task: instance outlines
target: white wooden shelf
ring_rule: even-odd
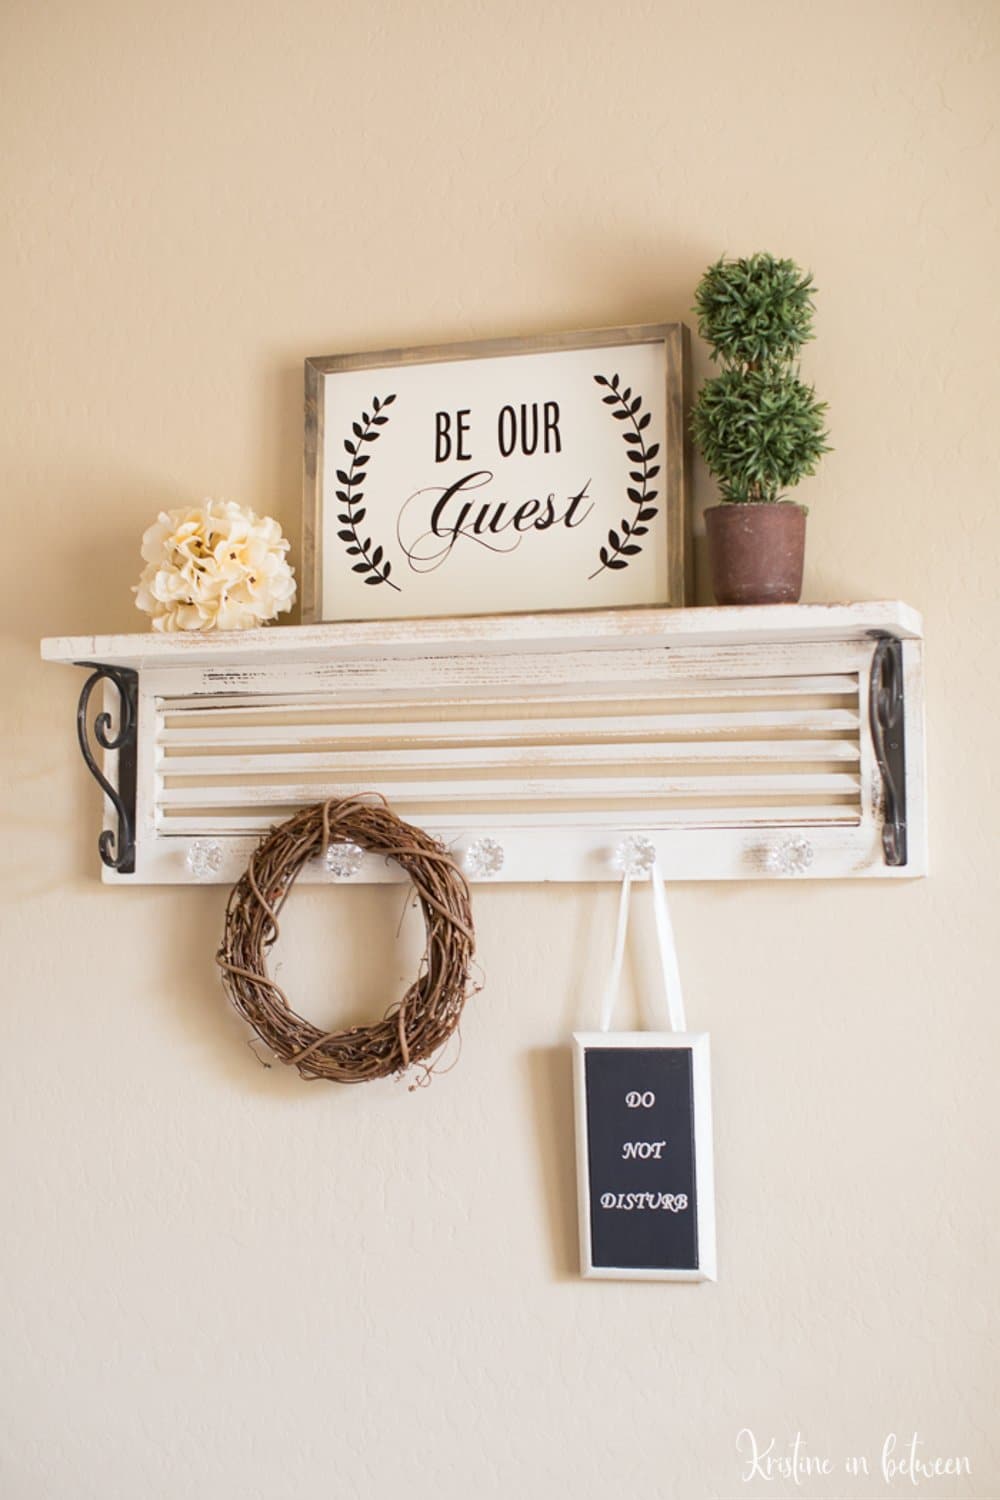
[[[426,826],[459,854],[483,836],[503,846],[503,867],[493,880],[613,880],[613,849],[630,832],[650,836],[668,879],[756,878],[790,869],[813,878],[925,873],[921,620],[916,611],[898,602],[851,604],[610,611],[280,627],[226,635],[131,635],[45,639],[43,659],[93,667],[78,711],[81,743],[89,755],[91,692],[103,686],[106,721],[97,734],[106,786],[105,879],[122,883],[189,882],[192,841],[215,845],[220,867],[206,878],[229,883],[238,878],[259,835],[303,804],[351,791],[380,790],[402,816]],[[395,880],[396,868],[368,856],[355,880]],[[318,860],[310,878],[332,879]]]

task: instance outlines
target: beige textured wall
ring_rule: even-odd
[[[6,1500],[296,1500],[500,1497],[882,1496],[914,1488],[876,1473],[884,1435],[919,1433],[925,1455],[967,1455],[972,1477],[921,1484],[926,1495],[1000,1496],[996,1420],[996,743],[997,205],[997,3],[601,3],[171,0],[7,0],[0,14],[3,234],[0,266],[4,653],[3,1084],[0,1099],[5,1170],[0,1488]],[[337,1092],[259,1068],[224,1003],[213,968],[222,890],[102,890],[94,851],[98,803],[72,742],[77,677],[36,660],[41,634],[141,628],[130,599],[139,535],[158,507],[220,493],[275,513],[299,535],[300,361],[310,353],[687,316],[696,277],[711,257],[765,247],[812,266],[822,295],[806,369],[828,401],[835,449],[812,484],[807,599],[902,597],[926,611],[933,877],[921,883],[682,887],[674,904],[692,1021],[714,1033],[721,1281],[714,1287],[582,1283],[577,1279],[567,1037],[594,1017],[615,902],[611,889],[485,889],[476,901],[487,987],[468,1017],[459,1068],[414,1097],[389,1084]],[[417,938],[392,948],[398,894],[314,891],[297,897],[283,959],[290,986],[316,1014],[365,1016],[410,968]],[[783,1452],[798,1430],[812,1453],[871,1456],[869,1480],[745,1481],[734,1439],[744,1426]]]

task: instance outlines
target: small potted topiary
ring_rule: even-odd
[[[812,473],[826,448],[824,422],[826,406],[798,376],[797,360],[800,347],[812,337],[813,280],[793,262],[762,253],[743,259],[719,261],[708,268],[697,289],[695,307],[699,330],[723,370],[703,385],[692,411],[691,431],[710,471],[720,483],[720,503],[705,512],[713,592],[719,604],[798,602],[802,589],[806,507],[784,499],[784,492]]]

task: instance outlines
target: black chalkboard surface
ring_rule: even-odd
[[[575,1040],[578,1171],[582,1270],[586,1276],[693,1280],[715,1278],[714,1216],[708,1036],[701,1033],[580,1033]]]

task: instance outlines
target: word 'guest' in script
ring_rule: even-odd
[[[544,532],[556,527],[575,528],[587,518],[594,506],[589,495],[590,477],[573,492],[564,496],[494,496],[490,490],[496,474],[492,468],[474,466],[447,485],[422,487],[411,494],[401,506],[396,525],[397,539],[414,572],[427,573],[439,567],[450,556],[460,537],[497,554],[515,551],[527,532]],[[562,453],[560,410],[556,400],[503,406],[498,412],[495,427],[495,446],[498,459]],[[473,464],[470,408],[454,412],[440,411],[435,414],[433,441],[435,464],[450,461]]]

